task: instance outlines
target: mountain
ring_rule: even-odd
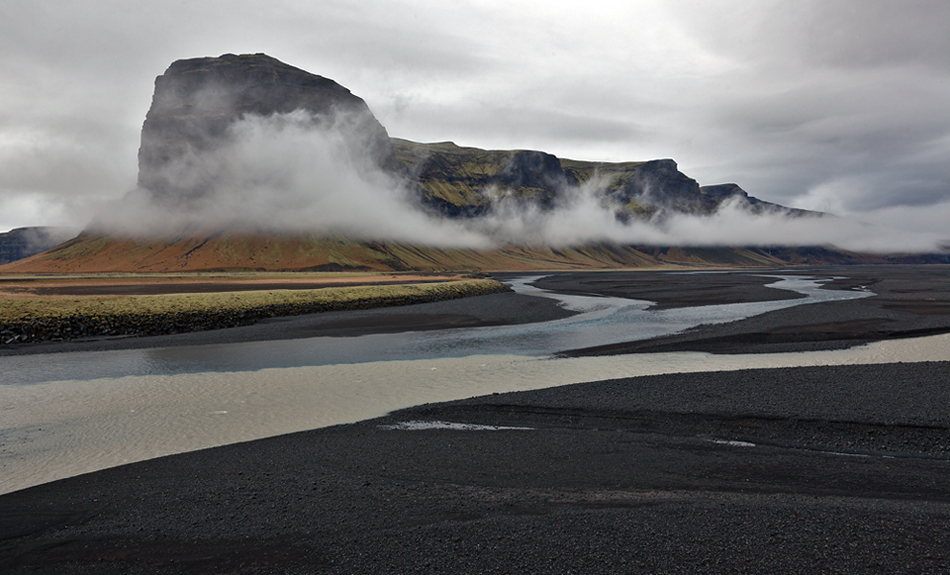
[[[143,125],[138,159],[139,165],[138,186],[149,192],[159,205],[177,206],[201,197],[214,187],[217,174],[204,171],[199,163],[202,157],[229,143],[235,137],[228,129],[238,120],[247,116],[268,116],[301,110],[308,113],[311,126],[318,131],[345,120],[347,126],[344,144],[379,166],[393,168],[394,152],[387,133],[363,100],[332,80],[296,68],[264,54],[233,55],[226,54],[221,56],[180,60],[172,63],[164,73],[156,78],[152,103]]]
[[[451,142],[428,144],[390,138],[363,100],[332,80],[298,69],[264,54],[218,56],[175,61],[156,79],[152,103],[143,125],[139,155],[138,187],[148,192],[157,206],[167,208],[186,207],[208,196],[222,178],[224,168],[203,160],[232,143],[237,136],[231,129],[239,119],[304,111],[313,131],[332,129],[343,136],[342,144],[355,155],[402,180],[425,210],[447,217],[476,217],[486,215],[505,202],[549,211],[570,200],[570,191],[598,177],[605,183],[597,188],[600,203],[624,222],[632,218],[655,218],[667,213],[710,214],[731,197],[750,206],[804,216],[804,211],[793,211],[751,198],[735,184],[703,187],[681,172],[672,159],[618,163],[602,163],[560,159],[543,151],[523,150],[508,151],[458,147]]]
[[[383,174],[409,193],[409,206],[438,218],[477,223],[504,210],[544,213],[562,211],[584,193],[621,226],[639,220],[656,224],[675,214],[710,215],[729,202],[753,214],[774,214],[791,218],[826,217],[820,213],[792,209],[758,200],[733,183],[705,186],[681,172],[673,159],[612,163],[563,159],[539,150],[486,150],[458,146],[450,142],[424,144],[390,137],[363,100],[332,80],[290,66],[264,54],[227,55],[176,61],[156,80],[153,101],[144,121],[139,152],[139,192],[147,195],[146,209],[162,215],[206,209],[233,192],[227,172],[241,165],[205,161],[240,143],[241,134],[233,129],[242,119],[293,116],[314,133],[333,133],[333,143],[361,162],[354,169]],[[395,241],[374,241],[316,231],[279,232],[264,226],[253,228],[194,226],[184,231],[169,226],[162,236],[136,237],[105,232],[95,224],[77,237],[52,249],[3,267],[6,272],[66,272],[247,270],[335,270],[554,269],[662,266],[777,266],[795,264],[914,262],[921,260],[852,253],[832,248],[668,247],[598,243],[565,246],[509,245],[487,250],[438,248]],[[239,197],[257,210],[273,200],[253,181],[247,187],[259,197]]]
[[[74,229],[53,227],[27,227],[14,229],[5,233],[0,233],[0,265],[20,260],[34,255],[49,249],[75,236],[78,232]]]
[[[821,217],[822,213],[788,208],[751,197],[736,184],[701,186],[693,179],[679,171],[675,160],[665,159],[637,162],[610,163],[560,159],[546,152],[527,150],[506,151],[461,147],[451,142],[424,144],[401,139],[392,139],[396,158],[417,191],[423,204],[443,215],[451,217],[477,217],[490,213],[501,198],[550,210],[569,199],[565,192],[599,179],[600,185],[594,187],[601,205],[613,211],[618,220],[625,222],[635,218],[651,219],[674,213],[705,215],[712,214],[726,201],[735,201],[755,214],[772,213],[796,217]]]

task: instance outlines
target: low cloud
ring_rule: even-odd
[[[875,224],[831,216],[790,216],[782,212],[762,213],[754,211],[738,197],[723,203],[717,211],[709,215],[670,213],[647,220],[634,219],[625,223],[618,221],[613,212],[603,207],[597,199],[598,185],[594,183],[573,190],[574,200],[551,211],[506,207],[485,219],[468,222],[469,229],[476,229],[497,242],[561,247],[603,242],[619,244],[704,247],[711,246],[801,246],[829,245],[852,251],[879,253],[916,253],[941,251],[948,243],[948,236],[934,233],[914,231],[907,226],[895,227],[891,225],[894,214],[881,213]],[[903,209],[902,214],[904,223],[912,222],[912,216]],[[950,206],[943,213],[950,214]]]
[[[792,217],[783,212],[754,212],[742,198],[732,198],[711,215],[690,215],[667,211],[651,219],[620,221],[602,199],[610,180],[598,176],[579,186],[563,186],[553,207],[547,208],[504,195],[506,190],[494,190],[502,196],[488,215],[464,219],[448,219],[424,211],[409,184],[377,166],[353,145],[348,131],[353,124],[344,120],[322,123],[318,130],[309,114],[300,112],[266,117],[248,116],[231,125],[226,142],[211,151],[184,154],[165,168],[165,175],[179,190],[201,181],[201,192],[170,203],[167,198],[157,199],[149,190],[137,189],[99,214],[92,227],[108,232],[136,236],[179,235],[226,228],[257,231],[337,235],[366,240],[403,242],[436,247],[484,249],[508,245],[564,247],[600,242],[641,245],[686,246],[769,246],[832,245],[849,250],[875,252],[935,252],[948,238],[931,233],[913,231],[913,226],[887,227],[888,221],[912,222],[908,207],[893,213],[880,212],[874,221],[865,223],[838,217]]]
[[[334,234],[370,240],[388,240],[449,247],[487,247],[489,241],[450,222],[431,217],[413,205],[406,185],[374,165],[350,145],[347,121],[338,121],[322,129],[314,129],[310,114],[299,112],[266,117],[248,116],[231,125],[228,142],[211,151],[199,153],[190,151],[167,166],[164,175],[180,189],[200,181],[201,193],[172,202],[157,199],[149,190],[137,189],[96,217],[92,228],[133,236],[178,235],[203,230],[234,229],[255,231]]]

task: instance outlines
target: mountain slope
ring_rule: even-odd
[[[344,271],[465,270],[474,271],[713,267],[773,267],[791,265],[834,265],[888,263],[950,263],[950,255],[889,256],[853,253],[829,248],[733,248],[729,247],[689,248],[598,244],[565,248],[510,246],[495,250],[443,249],[392,242],[368,242],[314,235],[283,235],[260,233],[223,232],[218,234],[182,237],[159,241],[128,239],[85,233],[44,253],[0,267],[0,273],[194,272],[201,271]]]
[[[451,217],[475,217],[489,213],[500,200],[513,200],[523,205],[531,204],[542,209],[551,209],[570,199],[570,190],[589,184],[583,193],[594,193],[603,207],[611,210],[620,221],[655,218],[673,213],[711,215],[727,201],[736,201],[752,213],[773,213],[798,217],[807,216],[820,217],[826,214],[789,208],[755,199],[735,184],[702,186],[678,170],[676,162],[670,159],[616,163],[596,162],[561,159],[545,152],[529,150],[487,150],[458,146],[451,142],[425,144],[392,138],[397,162],[402,165],[406,177],[414,184],[423,203],[439,213]]]

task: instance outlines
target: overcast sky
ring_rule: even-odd
[[[28,225],[85,225],[99,206],[134,189],[140,129],[151,100],[154,79],[175,59],[261,52],[340,83],[365,100],[391,136],[488,148],[540,149],[567,158],[614,161],[672,158],[702,184],[736,182],[754,196],[788,206],[823,210],[893,227],[950,234],[950,12],[946,0],[649,1],[576,2],[500,0],[340,1],[79,1],[5,0],[0,6],[0,231]]]

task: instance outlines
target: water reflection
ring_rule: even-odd
[[[186,373],[255,371],[263,369],[360,363],[372,361],[407,360],[514,354],[528,356],[545,356],[560,351],[646,339],[675,333],[702,324],[725,323],[768,312],[799,305],[868,297],[870,292],[830,290],[821,289],[820,284],[831,279],[773,276],[779,279],[768,287],[795,291],[807,297],[798,299],[653,310],[650,302],[621,298],[558,294],[541,290],[530,284],[540,276],[512,279],[509,284],[519,293],[557,299],[566,308],[581,312],[574,316],[554,321],[524,325],[465,328],[341,338],[325,337],[291,340],[224,344],[139,350],[56,354],[0,358],[4,384],[19,385],[61,380],[83,380],[134,375],[166,375]]]

